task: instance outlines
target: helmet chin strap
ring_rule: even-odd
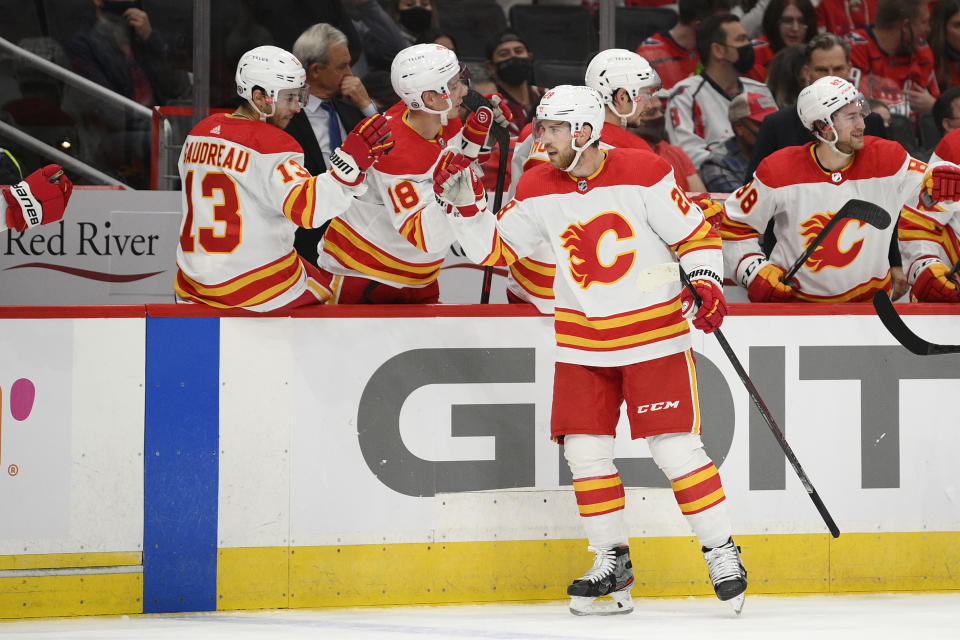
[[[575,142],[576,138],[574,137],[571,141],[571,148],[575,151],[575,155],[572,161],[568,167],[564,170],[569,172],[569,171],[573,170],[578,163],[581,156],[583,152],[589,145],[589,140],[583,147],[578,147]]]
[[[841,151],[836,145],[838,137],[835,127],[832,127],[834,140],[828,140],[822,137],[818,131],[814,130],[814,137],[825,144],[836,153],[846,158],[852,157],[855,154]]]
[[[613,104],[609,105],[610,110],[612,111],[614,115],[618,116],[620,120],[620,125],[622,128],[626,127],[628,123],[628,119],[635,115],[637,112],[638,107],[637,105],[637,101],[633,100],[635,101],[631,101],[632,107],[630,112],[626,114],[623,114],[618,111]]]
[[[453,109],[452,99],[448,97],[445,102],[447,106],[445,110],[441,111],[430,108],[426,106],[425,101],[421,100],[425,104],[419,109],[425,112],[440,116],[441,126],[446,126],[448,123],[448,115]]]
[[[260,121],[265,121],[276,113],[276,105],[271,102],[267,102],[273,106],[273,108],[270,113],[265,113],[258,107],[253,99],[247,101],[252,107],[257,114],[259,114]]]

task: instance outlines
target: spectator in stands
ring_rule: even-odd
[[[539,101],[546,89],[532,84],[532,75],[533,53],[529,51],[526,41],[516,31],[508,29],[497,34],[487,45],[485,66],[496,86],[496,90],[504,99],[504,104],[513,113],[508,132],[513,136],[517,136],[523,128],[532,118]]]
[[[173,67],[167,42],[152,26],[149,15],[141,7],[140,0],[92,0],[96,17],[92,25],[74,34],[66,46],[75,72],[109,89],[146,107],[169,104],[173,100],[186,97],[191,89],[188,72]],[[78,97],[72,107],[77,111],[90,138],[90,162],[101,166],[130,186],[141,189],[149,187],[150,121],[98,98]]]
[[[872,113],[878,114],[881,118],[885,129],[890,127],[891,123],[892,115],[885,102],[875,99],[869,99],[868,104]]]
[[[737,190],[749,180],[747,172],[752,149],[761,124],[766,116],[777,111],[776,105],[768,95],[743,92],[732,99],[728,109],[728,116],[735,136],[711,150],[710,154],[701,166],[700,173],[707,191],[717,193],[731,193]]]
[[[360,79],[352,74],[347,37],[343,32],[329,24],[319,22],[305,30],[293,45],[293,54],[302,64],[305,71],[309,94],[306,105],[294,115],[285,129],[303,147],[305,168],[313,175],[320,175],[329,169],[329,156],[339,147],[346,136],[364,117],[376,114],[378,110]],[[314,266],[318,256],[318,246],[326,225],[316,228],[297,228],[294,246],[298,253]]]
[[[732,0],[721,7],[724,12],[728,10],[735,15],[737,15],[750,37],[754,38],[760,35],[762,31],[762,21],[763,15],[771,0]],[[721,9],[716,3],[714,8]],[[729,10],[726,4],[729,4]]]
[[[75,34],[66,47],[76,72],[110,89],[147,107],[166,104],[172,100],[186,95],[191,87],[188,72],[170,67],[169,48],[163,37],[152,28],[149,16],[141,7],[140,0],[92,0],[97,18],[92,26]]]
[[[930,14],[925,0],[879,0],[874,26],[855,30],[847,36],[851,49],[850,57],[852,66],[859,71],[859,88],[866,97],[883,100],[893,113],[913,117],[931,112],[934,101],[940,93],[935,75],[933,54],[925,39],[930,30]]]
[[[456,42],[454,38],[450,33],[440,29],[435,29],[431,28],[421,34],[416,43],[418,44],[425,43],[430,43],[439,44],[455,52],[456,53],[457,49]]]
[[[878,0],[821,0],[816,9],[819,24],[822,31],[834,34],[843,37],[855,29],[867,28],[873,24],[877,11]]]
[[[803,44],[810,41],[817,33],[816,12],[810,0],[771,0],[763,16],[763,35],[753,41],[755,65],[746,76],[761,82],[766,82],[768,68],[774,56],[787,46]]]
[[[773,95],[778,107],[783,107],[795,104],[799,93],[805,85],[803,78],[803,69],[805,62],[805,45],[790,45],[780,50],[770,63],[765,83]]]
[[[753,50],[749,37],[737,17],[732,14],[710,15],[703,20],[697,33],[697,47],[705,68],[701,74],[684,79],[676,85],[668,100],[666,128],[670,143],[681,146],[698,169],[714,147],[722,145],[733,136],[733,130],[727,117],[728,104],[737,95],[746,91],[767,96],[772,101],[773,97],[765,84],[741,76],[753,67]]]
[[[960,86],[960,0],[939,0],[934,6],[931,13],[931,31],[927,39],[933,54],[935,63],[935,72],[938,86],[942,91],[954,86]]]
[[[670,30],[657,33],[643,41],[638,47],[636,52],[648,61],[661,78],[664,89],[670,89],[679,81],[695,73],[700,61],[696,45],[697,30],[702,20],[708,16],[729,9],[727,0],[678,0],[678,21]]]
[[[379,112],[383,114],[400,100],[392,85],[389,72],[381,70],[373,70],[363,77],[362,82],[371,98],[376,105]]]
[[[416,43],[424,33],[431,29],[437,29],[439,25],[438,18],[438,12],[434,0],[393,0],[393,17],[400,26],[403,34],[409,45]]]
[[[344,0],[343,4],[362,43],[362,54],[358,59],[351,45],[352,66],[356,74],[364,75],[368,69],[388,70],[395,55],[409,44],[408,39],[393,16],[387,12],[378,0]],[[349,40],[351,36],[344,30]]]
[[[934,104],[933,115],[936,126],[941,137],[947,133],[955,129],[960,128],[960,86],[952,87],[943,92]]]

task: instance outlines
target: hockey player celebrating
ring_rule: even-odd
[[[330,284],[320,271],[298,256],[293,246],[296,227],[315,228],[345,210],[357,194],[364,192],[364,172],[393,145],[385,118],[377,114],[360,122],[331,156],[331,170],[315,177],[303,168],[303,151],[299,144],[283,130],[306,98],[305,73],[299,61],[290,53],[274,46],[261,46],[244,53],[236,69],[237,92],[246,102],[231,114],[215,114],[197,124],[187,137],[179,161],[182,193],[183,218],[177,256],[178,273],[175,287],[178,301],[197,302],[220,308],[240,307],[259,312],[281,310],[328,301],[332,296]]]
[[[951,273],[954,266],[960,262],[960,204],[952,203],[926,208],[904,208],[899,223],[898,232],[903,260],[911,287],[911,300],[921,302],[960,302],[960,276]],[[960,129],[953,129],[940,141],[930,159],[931,166],[942,160],[960,164]]]
[[[626,493],[614,462],[614,437],[622,403],[626,400],[632,438],[646,438],[655,461],[671,481],[680,509],[701,542],[710,577],[719,599],[732,601],[739,611],[747,584],[738,549],[734,543],[719,472],[702,447],[695,370],[687,313],[695,326],[709,333],[719,327],[727,310],[722,290],[722,259],[718,234],[676,185],[669,163],[647,152],[630,149],[602,150],[598,143],[605,118],[602,96],[586,86],[560,85],[547,93],[538,107],[535,131],[550,160],[523,173],[514,198],[495,216],[489,214],[476,176],[454,151],[443,156],[434,177],[437,197],[453,215],[451,224],[468,258],[485,265],[508,264],[547,242],[557,263],[555,325],[557,347],[551,427],[552,437],[562,444],[571,471],[579,512],[595,557],[594,566],[567,588],[574,614],[628,613],[632,608],[633,572],[623,514]],[[678,258],[704,303],[698,308],[678,279],[653,284],[648,275],[676,265]],[[671,410],[652,413],[639,408],[670,397]],[[613,597],[613,603],[595,601],[606,594]]]
[[[6,228],[22,232],[36,225],[45,225],[62,219],[73,189],[72,181],[65,175],[60,165],[50,164],[35,171],[18,183],[2,189],[3,197],[0,201],[0,216],[5,220]]]
[[[332,221],[324,236],[317,264],[334,280],[338,303],[437,303],[439,298],[438,274],[454,236],[444,213],[433,197],[433,168],[445,146],[450,143],[460,146],[470,159],[476,159],[485,143],[491,124],[496,121],[506,124],[497,96],[493,96],[493,109],[482,107],[470,115],[463,129],[456,115],[467,89],[461,80],[461,65],[453,51],[437,44],[418,44],[402,50],[392,62],[391,79],[394,90],[403,100],[387,113],[399,151],[381,161],[368,173],[368,192],[355,200],[347,211]]]
[[[660,112],[660,101],[656,94],[662,84],[657,73],[642,56],[624,49],[609,49],[599,52],[591,61],[586,70],[585,85],[599,92],[604,102],[604,120],[600,140],[600,149],[619,148],[642,149],[655,154],[655,149],[645,140],[627,130],[627,126],[640,126],[650,114]],[[545,245],[528,256],[510,264],[506,286],[509,299],[514,302],[531,302],[545,315],[553,312],[553,284],[555,269],[550,248]],[[682,149],[675,147],[671,156],[664,156],[673,166],[675,178],[681,191],[705,191],[704,186]],[[541,144],[534,145],[534,137],[531,132],[527,137],[523,137],[514,153],[513,175],[517,176],[539,162],[546,162],[548,158]]]
[[[888,252],[895,224],[881,230],[854,219],[843,220],[810,255],[789,283],[781,281],[786,273],[840,208],[853,198],[875,203],[893,216],[902,211],[918,207],[922,184],[934,201],[956,197],[951,191],[959,171],[955,165],[938,166],[929,171],[926,164],[910,158],[900,144],[864,135],[864,115],[870,111],[861,95],[849,81],[829,75],[804,88],[797,101],[798,116],[818,140],[807,145],[783,148],[761,161],[752,180],[729,197],[719,226],[724,239],[725,267],[745,289],[753,302],[778,302],[797,300],[824,302],[869,301],[877,289],[891,290],[891,279]],[[768,260],[761,252],[759,238],[772,218],[777,242]]]

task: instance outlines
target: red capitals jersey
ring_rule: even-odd
[[[177,256],[178,273],[175,288],[179,298],[221,308],[240,307],[256,311],[271,311],[294,301],[310,288],[319,299],[326,297],[307,276],[301,260],[293,248],[296,227],[315,228],[347,209],[366,186],[347,187],[326,173],[313,177],[303,167],[303,151],[295,139],[274,125],[224,114],[215,114],[198,123],[186,138],[178,166],[183,186],[182,201],[183,218]]]
[[[847,201],[855,198],[878,204],[894,219],[904,207],[917,204],[926,164],[909,157],[901,144],[867,135],[864,148],[857,152],[850,164],[840,171],[828,172],[821,168],[814,155],[815,143],[781,149],[762,160],[755,173],[755,178],[729,197],[720,223],[725,266],[743,287],[747,284],[741,268],[750,262],[747,258],[762,254],[758,240],[772,219],[777,242],[770,256],[770,261],[786,270],[792,267],[816,236]],[[853,302],[870,300],[876,290],[890,288],[889,246],[895,229],[893,224],[881,230],[853,218],[838,224],[804,263],[795,276],[795,297],[800,300],[819,302]]]
[[[745,76],[761,82],[765,82],[769,65],[775,54],[766,36],[760,36],[752,41],[755,59],[755,63],[753,67]]]
[[[929,46],[925,45],[918,49],[910,56],[889,55],[879,47],[872,28],[855,30],[846,37],[851,47],[851,66],[860,71],[859,88],[867,98],[880,100],[887,104],[891,112],[902,115],[911,115],[905,95],[905,90],[925,88],[935,97],[939,96],[940,92],[935,75],[933,54]]]
[[[833,33],[839,36],[843,37],[855,29],[861,29],[873,25],[879,0],[822,0],[816,8],[816,13],[819,27],[821,31]]]
[[[439,137],[427,140],[407,124],[405,104],[401,103],[387,112],[395,142],[394,148],[367,171],[366,182],[368,189],[364,195],[355,199],[348,210],[333,220],[325,233],[318,263],[320,267],[335,274],[368,278],[399,288],[428,286],[437,279],[444,258],[454,239],[445,212],[436,202],[433,190],[433,168],[444,148],[449,144],[459,147],[460,120],[453,118],[442,128]]]
[[[643,41],[637,48],[636,53],[645,58],[657,72],[662,82],[664,89],[670,89],[679,81],[695,73],[700,62],[698,53],[696,49],[686,49],[681,46],[666,32],[659,32]]]

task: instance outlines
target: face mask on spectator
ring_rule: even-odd
[[[399,21],[410,33],[418,34],[424,31],[430,27],[432,18],[432,14],[431,10],[423,7],[415,7],[413,8],[399,11]]]
[[[738,60],[732,64],[738,73],[743,74],[748,72],[753,68],[755,61],[754,50],[752,44],[746,44],[736,49],[738,53]]]
[[[525,57],[511,57],[496,64],[498,78],[508,85],[519,85],[526,81],[530,80],[532,68],[532,59]]]

